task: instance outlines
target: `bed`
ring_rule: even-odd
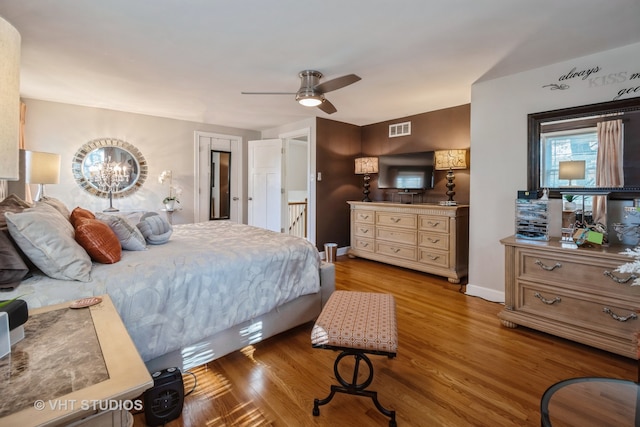
[[[92,263],[89,281],[55,279],[38,272],[23,280],[14,290],[0,294],[0,300],[20,296],[31,309],[90,296],[109,294],[149,371],[175,366],[185,370],[215,359],[243,347],[315,319],[335,286],[334,265],[322,262],[316,248],[304,239],[228,221],[212,221],[202,223],[174,225],[168,242],[160,245],[148,245],[146,250],[133,251],[123,250],[121,259],[115,264]]]

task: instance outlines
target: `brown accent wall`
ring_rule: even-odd
[[[354,174],[354,159],[363,155],[376,156],[380,155],[454,148],[470,149],[470,104],[460,106],[454,107],[364,126],[358,126],[317,117],[316,126],[316,169],[322,176],[322,180],[316,182],[317,222],[316,227],[316,240],[318,249],[323,252],[325,243],[332,242],[337,243],[339,247],[350,246],[350,223],[349,200],[362,200],[363,176]],[[436,203],[446,199],[446,171],[435,171],[435,188],[426,191],[424,201]],[[469,170],[455,171],[455,200],[462,204],[469,204]],[[388,125],[411,120],[412,131],[410,136],[392,138],[388,138]],[[377,185],[377,176],[372,174],[370,198],[375,201],[391,201],[391,190],[378,190]]]
[[[455,148],[470,149],[470,104],[458,106],[391,120],[362,127],[362,155],[377,156],[387,154],[392,154]],[[434,189],[426,190],[424,202],[436,202],[447,199],[446,192],[446,171],[435,171]],[[455,200],[462,204],[469,204],[469,170],[455,171]],[[377,176],[372,174],[370,198],[375,201],[392,201],[393,190],[381,190],[377,188]],[[388,128],[390,124],[402,123],[407,121],[411,121],[411,136],[389,138]]]
[[[360,185],[361,177],[354,174],[354,159],[361,153],[361,127],[355,125],[319,118],[316,123],[316,171],[322,175],[322,179],[316,182],[316,238],[317,246],[320,251],[324,251],[324,244],[330,242],[337,243],[339,248],[350,245],[350,216],[348,200],[361,200],[362,196]]]

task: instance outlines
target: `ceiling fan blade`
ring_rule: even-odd
[[[323,82],[313,88],[323,93],[333,91],[349,85],[361,80],[361,78],[354,74],[347,75]]]
[[[296,93],[294,92],[244,92],[244,91],[240,94],[247,95],[296,95]]]
[[[318,106],[319,109],[328,114],[332,114],[338,111],[336,108],[331,102],[326,99],[324,99],[324,101],[320,104]]]

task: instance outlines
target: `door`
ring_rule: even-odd
[[[195,142],[195,178],[194,215],[195,223],[212,219],[227,219],[239,223],[243,223],[242,208],[242,181],[243,173],[241,164],[242,152],[241,137],[196,131],[194,136]]]
[[[283,145],[281,139],[248,141],[248,224],[278,232],[283,232],[283,225],[282,221],[283,215],[284,197],[282,160],[283,156]]]

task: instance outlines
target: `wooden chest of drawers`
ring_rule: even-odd
[[[468,206],[444,206],[429,204],[411,204],[360,202],[349,202],[351,209],[351,247],[348,255],[366,258],[447,277],[450,282],[457,283],[468,274]]]
[[[619,354],[637,359],[637,345],[634,334],[640,331],[640,321],[637,313],[640,308],[640,286],[631,286],[633,279],[630,274],[614,272],[616,267],[632,260],[621,253],[625,247],[615,246],[604,248],[580,248],[563,246],[557,237],[548,242],[521,240],[511,237],[501,241],[505,246],[505,309],[498,314],[504,325],[510,327],[521,325],[529,327]]]

